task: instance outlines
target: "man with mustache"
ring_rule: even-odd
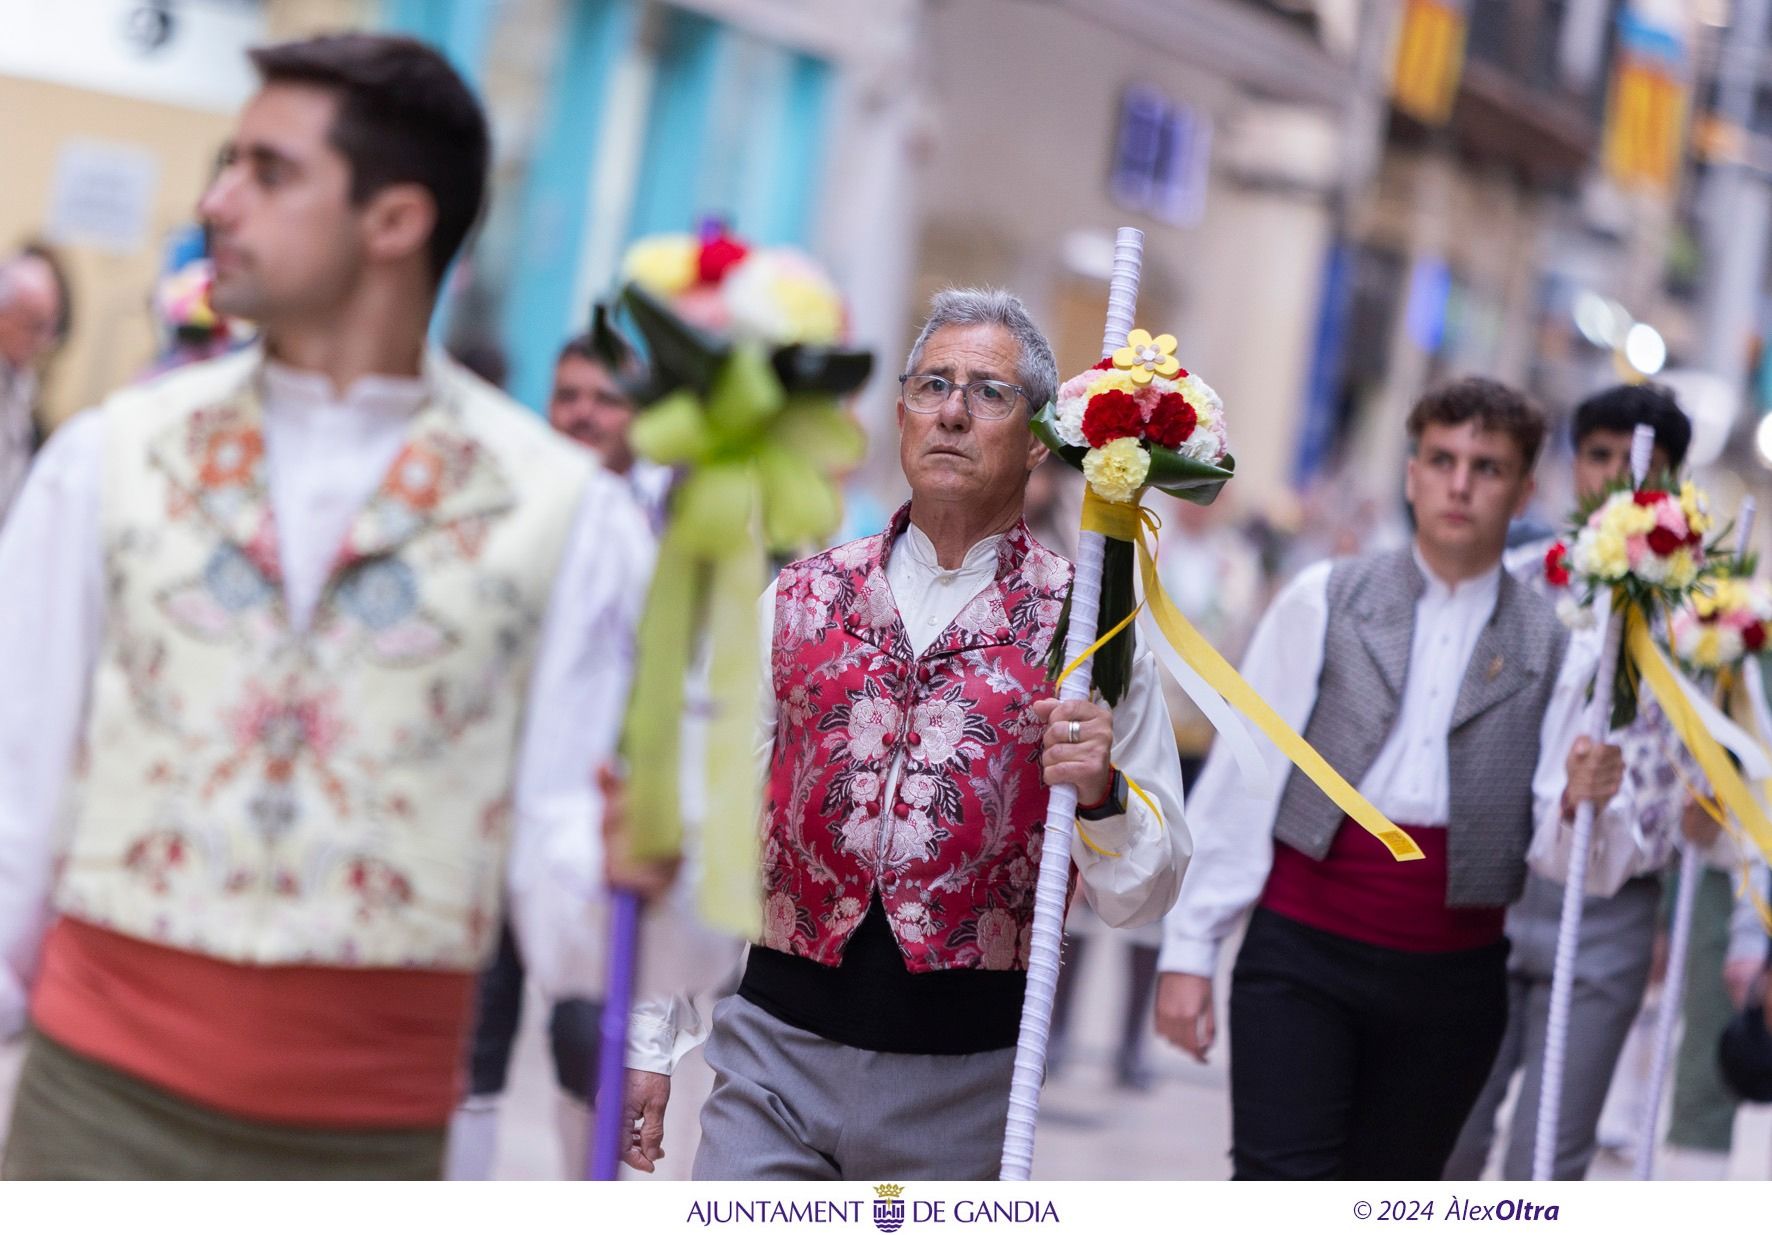
[[[937,295],[899,383],[900,459],[912,496],[884,532],[788,566],[763,598],[767,712],[760,753],[766,763],[763,936],[750,951],[737,992],[714,1008],[706,1056],[717,1079],[701,1117],[700,1179],[995,1178],[1000,1163],[1049,785],[1076,785],[1082,836],[1073,852],[1085,894],[1110,926],[1152,922],[1173,902],[1189,852],[1173,737],[1151,654],[1140,653],[1127,694],[1116,707],[1055,699],[1045,663],[1072,570],[1031,536],[1022,517],[1028,477],[1048,454],[1029,432],[1029,417],[1052,397],[1058,380],[1051,349],[1016,297],[997,291],[951,290]],[[658,1154],[671,1062],[701,1032],[684,1002],[652,1026],[653,1045],[631,1053],[629,1114],[643,1122],[627,1161],[647,1171]],[[1161,815],[1126,791],[1137,780]]]
[[[458,1086],[476,975],[489,959],[508,889],[520,925],[558,851],[585,852],[574,889],[598,886],[596,766],[611,750],[625,701],[632,626],[649,568],[649,535],[626,493],[581,450],[425,345],[438,286],[483,207],[489,139],[480,104],[438,52],[407,39],[351,33],[255,50],[262,86],[244,109],[199,211],[213,238],[215,309],[259,323],[262,344],[120,392],[53,438],[0,539],[0,579],[28,603],[0,605],[0,1033],[32,1022],[2,1172],[16,1178],[437,1178]],[[558,956],[591,924],[574,891],[542,949]]]

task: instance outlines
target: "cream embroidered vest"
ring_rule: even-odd
[[[443,359],[429,363],[432,399],[412,420],[400,455],[345,537],[308,631],[292,631],[285,615],[274,522],[265,483],[256,351],[180,370],[106,403],[103,520],[109,608],[68,819],[68,850],[56,897],[61,912],[135,937],[239,963],[478,969],[489,953],[499,917],[514,761],[539,628],[591,463],[540,421]]]

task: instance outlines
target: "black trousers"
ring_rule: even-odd
[[[475,1029],[468,1048],[469,1093],[476,1097],[501,1094],[505,1089],[523,1004],[525,971],[509,921],[502,924],[498,948],[492,962],[481,976],[476,997],[477,1010]],[[549,1037],[557,1081],[561,1089],[591,1102],[594,1097],[600,1041],[601,1004],[575,998],[555,1001],[549,1017]]]
[[[1230,1006],[1234,1179],[1439,1180],[1447,1157],[1494,1061],[1507,1020],[1506,942],[1455,953],[1409,953],[1350,940],[1257,908],[1233,971]]]

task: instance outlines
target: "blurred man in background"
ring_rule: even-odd
[[[0,261],[0,524],[22,488],[37,437],[34,413],[38,390],[38,368],[60,337],[64,308],[63,292],[52,263],[42,252],[26,250]]]
[[[644,363],[629,342],[609,322],[601,304],[594,311],[592,329],[564,343],[557,359],[546,415],[555,429],[595,451],[606,470],[622,480],[656,532],[662,530],[672,470],[637,455],[628,437],[637,411],[634,392],[644,384]]]

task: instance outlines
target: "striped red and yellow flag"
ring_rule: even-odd
[[[1626,54],[1618,58],[1609,92],[1604,152],[1606,171],[1621,185],[1664,193],[1672,192],[1681,169],[1688,104],[1687,85],[1660,61]]]
[[[1449,119],[1462,74],[1467,26],[1464,6],[1451,0],[1406,0],[1393,67],[1392,98],[1398,109],[1427,124],[1442,125]]]

